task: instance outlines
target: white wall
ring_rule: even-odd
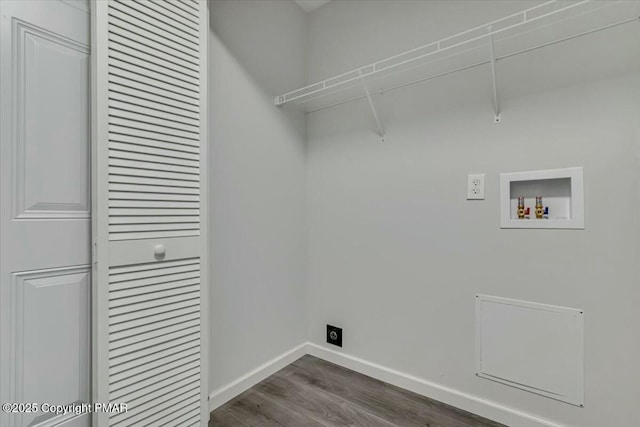
[[[638,167],[640,116],[640,44],[634,43],[637,27],[616,29],[498,64],[504,122],[492,124],[489,71],[484,67],[375,98],[388,133],[383,145],[375,135],[373,122],[364,103],[349,104],[308,116],[273,108],[271,96],[535,4],[531,2],[335,1],[306,16],[293,2],[215,0],[211,5],[211,255],[211,386],[214,393],[265,362],[307,340],[323,345],[326,322],[345,327],[345,353],[572,427],[636,427],[640,352],[636,330],[640,330],[638,264],[640,257]],[[474,377],[474,297],[476,292],[586,309],[586,407],[582,409]],[[585,167],[586,230],[499,230],[498,173],[581,165]],[[487,173],[486,201],[465,201],[466,174],[475,172]]]
[[[303,83],[306,16],[294,3],[279,1],[217,1],[211,1],[210,74],[210,147],[211,277],[211,392],[216,391],[260,365],[306,340],[306,310],[305,161],[305,117],[299,113],[286,113],[274,107],[271,96],[275,93]]]
[[[499,64],[503,115],[500,125],[493,124],[488,69],[477,69],[375,98],[388,133],[384,144],[372,131],[375,127],[364,102],[344,105],[308,116],[309,340],[324,346],[326,322],[343,327],[345,353],[568,426],[581,427],[636,427],[640,377],[638,244],[639,190],[640,68],[636,25],[589,37]],[[474,377],[474,294],[486,294],[585,309],[585,405],[583,409]],[[528,6],[517,2],[335,2],[311,14],[308,57],[309,83],[433,39]],[[584,166],[586,230],[503,230],[499,229],[498,173],[554,168]],[[487,173],[486,201],[465,201],[467,173]],[[617,49],[606,48],[612,39]]]

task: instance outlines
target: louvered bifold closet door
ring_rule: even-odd
[[[204,221],[203,161],[205,145],[206,2],[194,0],[109,0],[94,2],[94,127],[95,142],[94,149],[94,240],[96,244],[94,296],[94,402],[126,403],[128,410],[94,414],[95,424],[101,426],[184,426],[207,425],[206,368],[203,362],[206,322],[203,257]]]

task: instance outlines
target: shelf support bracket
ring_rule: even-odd
[[[492,33],[491,35],[492,28],[490,25],[487,30],[490,32],[489,37],[490,56],[492,77],[493,93],[494,120],[495,123],[499,123],[501,120],[500,107],[499,102],[497,80],[496,63],[496,59],[494,47],[494,38]]]
[[[365,82],[362,78],[362,71],[359,72],[361,78],[361,82],[368,101],[368,103],[377,126],[379,136],[381,137],[381,141],[384,142],[385,140],[385,132],[374,104],[369,90]]]

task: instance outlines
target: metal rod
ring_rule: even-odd
[[[375,121],[378,129],[378,132],[383,142],[384,142],[384,138],[385,134],[382,124],[380,120],[376,109],[365,81],[361,80],[362,85],[364,89],[365,93]]]
[[[496,62],[523,54],[546,47],[550,46],[609,29],[613,28],[633,22],[640,22],[640,16],[610,24],[570,36],[541,44],[505,55],[496,57]],[[372,95],[378,95],[414,85],[437,78],[489,64],[491,60],[483,61],[467,66],[419,79],[386,88],[372,93]],[[307,110],[306,113],[311,113],[352,102],[365,98],[366,96],[359,96],[327,105]],[[310,102],[310,100],[297,102],[300,103]]]
[[[490,33],[489,38],[490,53],[491,67],[492,76],[493,92],[493,99],[495,118],[495,123],[500,122],[500,109],[499,104],[497,84],[496,61],[494,46],[494,38],[492,33],[491,35],[491,27],[487,27]]]
[[[640,21],[640,16],[636,17],[617,22],[599,27],[595,29],[589,30],[560,39],[549,42],[544,43],[509,54],[507,54],[497,58],[497,60],[501,60],[543,48],[564,42],[609,29],[630,23]]]

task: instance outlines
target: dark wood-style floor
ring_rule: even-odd
[[[317,358],[306,355],[212,412],[209,427],[275,426],[294,427],[310,426],[314,427],[333,426],[396,427],[506,427],[500,424],[363,375]]]

